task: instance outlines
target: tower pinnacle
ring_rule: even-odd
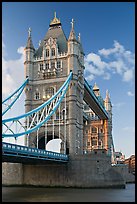
[[[26,48],[29,48],[34,49],[34,48],[31,37],[31,31],[32,31],[30,27],[29,26],[28,33],[28,38]]]
[[[29,36],[30,38],[31,36],[31,30],[30,26],[28,30]]]
[[[74,28],[74,19],[72,19],[71,24],[72,25],[71,30],[69,37],[69,40],[76,40],[76,38]]]
[[[56,12],[54,12],[54,17],[52,21],[51,19],[50,27],[52,27],[56,25],[61,25],[60,18],[59,20],[56,16]]]
[[[72,29],[74,29],[74,20],[73,18],[71,22],[72,26]]]
[[[78,39],[79,43],[81,41],[81,37],[79,32]]]

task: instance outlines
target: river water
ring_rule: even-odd
[[[41,187],[43,188],[37,187],[2,187],[2,202],[135,202],[135,184],[127,184],[125,189],[88,189],[68,188],[47,188]]]

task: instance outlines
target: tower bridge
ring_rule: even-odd
[[[21,163],[20,180],[24,174],[23,181],[26,185],[28,183],[36,185],[40,182],[41,185],[50,185],[52,179],[53,185],[70,186],[82,186],[88,187],[96,185],[96,180],[98,186],[104,185],[104,176],[101,182],[98,179],[98,173],[106,176],[107,174],[114,175],[114,178],[108,179],[106,185],[111,185],[114,181],[114,185],[123,185],[123,181],[119,175],[111,170],[111,164],[114,148],[112,134],[112,108],[110,98],[108,91],[106,93],[106,99],[102,98],[100,91],[96,84],[92,88],[84,78],[84,54],[80,37],[80,33],[76,38],[74,27],[74,20],[72,20],[70,34],[68,40],[65,35],[60,21],[55,15],[43,40],[39,42],[39,46],[36,50],[33,45],[32,38],[31,29],[29,29],[27,44],[25,48],[25,56],[24,67],[26,80],[16,91],[3,101],[4,108],[3,115],[5,115],[15,103],[25,89],[25,114],[15,117],[2,120],[3,129],[2,138],[14,137],[16,144],[10,144],[3,142],[2,155],[3,162]],[[51,152],[46,149],[48,141],[56,138],[61,139],[60,153]],[[21,146],[17,144],[17,138],[25,135],[25,146]],[[45,181],[40,174],[42,174],[45,170],[49,176]],[[74,177],[78,169],[82,176],[80,181],[78,172]],[[35,171],[36,179],[31,178]],[[54,170],[50,175],[50,169]],[[39,165],[44,163],[43,168]],[[116,180],[115,175],[120,179]]]

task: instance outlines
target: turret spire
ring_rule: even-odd
[[[31,30],[30,26],[28,30],[29,36],[30,38],[31,36]]]
[[[106,91],[106,100],[110,101],[110,95],[107,89]]]
[[[54,12],[54,18],[55,19],[51,20],[50,27],[52,27],[56,25],[61,25],[60,18],[59,20],[56,16],[56,12]]]
[[[72,26],[72,29],[74,29],[74,20],[73,18],[71,22]]]
[[[56,18],[56,10],[54,13],[54,18]]]
[[[28,33],[28,39],[27,43],[26,48],[30,48],[35,50],[32,42],[31,35],[31,28],[29,26]]]
[[[74,28],[74,19],[72,19],[71,24],[72,25],[71,30],[69,37],[68,41],[69,40],[76,40],[76,38]]]
[[[78,39],[79,43],[81,41],[81,37],[79,32]]]

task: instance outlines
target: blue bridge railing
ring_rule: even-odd
[[[41,149],[33,148],[25,146],[19,145],[3,142],[2,143],[2,156],[11,157],[16,157],[25,158],[23,157],[30,159],[47,160],[54,161],[67,162],[68,160],[68,155],[60,153],[49,151]]]

